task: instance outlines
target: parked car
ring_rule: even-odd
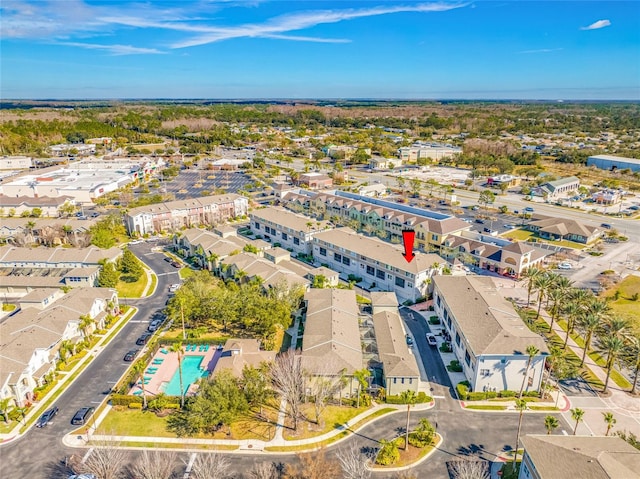
[[[96,212],[95,212],[91,214],[91,218],[95,218],[99,216],[100,214]]]
[[[124,358],[124,361],[128,362],[132,362],[138,354],[139,350],[135,349],[137,350],[131,350],[125,354]]]
[[[479,224],[484,224],[485,222],[485,220],[479,218],[474,221]]]
[[[136,340],[136,345],[140,345],[141,346],[146,344],[152,335],[151,333],[145,332]]]
[[[172,258],[167,256],[168,257],[164,257],[164,261],[168,262],[172,262]]]
[[[46,427],[47,424],[52,420],[54,416],[58,413],[59,409],[58,407],[53,407],[42,414],[36,423],[36,427],[41,428]]]
[[[90,418],[94,411],[94,407],[84,407],[77,411],[71,420],[71,424],[76,425],[81,425],[85,424],[88,419]]]
[[[173,266],[176,268],[181,268],[182,266],[182,264],[177,261],[172,261],[171,264]]]
[[[427,344],[428,342],[429,346],[437,346],[437,341],[435,336],[431,333],[427,333],[426,336]]]
[[[406,336],[406,344],[410,346],[413,345],[413,339],[408,333]]]
[[[570,263],[566,262],[563,262],[558,265],[558,269],[565,270],[570,270],[572,269],[572,265]]]
[[[160,320],[153,320],[149,325],[147,329],[148,329],[149,332],[153,332],[157,330],[160,326],[162,323],[162,321]]]
[[[612,225],[607,223],[602,223],[601,226],[602,228],[607,229],[612,229]]]
[[[534,212],[534,208],[532,207],[525,207],[524,210],[526,212]]]

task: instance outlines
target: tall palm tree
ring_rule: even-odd
[[[607,425],[607,429],[605,435],[608,436],[612,428],[616,423],[617,421],[612,412],[603,412],[603,418],[605,422]]]
[[[515,451],[513,465],[513,470],[516,470],[517,457],[518,455],[519,441],[521,430],[523,415],[524,411],[528,408],[527,403],[524,399],[515,399],[515,409],[519,411],[519,417],[517,433]]]
[[[550,274],[543,273],[535,278],[534,283],[534,287],[538,293],[538,299],[537,314],[536,319],[540,318],[540,313],[543,300],[545,296],[550,289],[553,285],[553,278]]]
[[[407,404],[407,415],[405,435],[405,444],[404,449],[407,450],[408,448],[409,427],[410,417],[410,407],[415,404],[417,400],[417,396],[415,392],[416,391],[408,390],[401,393],[401,398],[403,403]]]
[[[550,435],[553,430],[557,428],[559,426],[559,422],[557,418],[553,416],[549,415],[547,415],[544,421],[545,427],[547,431],[547,435]]]
[[[563,313],[565,314],[567,322],[567,327],[563,349],[566,349],[568,342],[569,337],[574,328],[575,324],[580,316],[584,312],[580,304],[574,301],[570,301],[563,309]]]
[[[527,280],[527,305],[529,307],[531,294],[534,288],[535,280],[539,275],[543,274],[542,270],[534,267],[530,267],[524,271],[522,275],[522,280]]]
[[[551,319],[549,327],[549,332],[553,331],[553,326],[559,315],[562,309],[562,301],[567,297],[567,293],[557,288],[555,288],[548,292],[548,298],[552,300],[552,304],[549,310]]]
[[[367,380],[371,374],[368,369],[364,368],[363,369],[354,371],[353,376],[357,379],[358,383],[357,400],[357,408],[359,408],[360,403],[360,399],[362,388],[367,386]]]
[[[606,367],[607,373],[604,387],[602,392],[605,393],[607,392],[610,375],[617,358],[623,351],[625,345],[623,339],[613,334],[609,334],[600,339],[600,344],[601,352],[606,355]]]
[[[80,321],[78,326],[81,330],[84,336],[84,337],[88,339],[90,335],[89,331],[89,327],[96,321],[89,315],[88,314],[80,316]]]
[[[177,354],[179,378],[180,390],[181,408],[184,408],[184,393],[183,382],[182,365],[183,349],[183,345],[181,341],[175,343],[170,347],[170,351]]]
[[[584,332],[584,349],[580,365],[582,367],[590,348],[593,335],[600,327],[602,323],[601,318],[599,315],[589,312],[585,315],[579,318],[579,326]]]
[[[640,334],[635,336],[631,336],[624,355],[625,362],[634,370],[632,386],[630,391],[632,395],[637,393],[638,376],[640,375]]]
[[[533,345],[527,345],[526,352],[528,356],[525,372],[518,398],[522,398],[523,393],[525,385],[528,375],[531,364],[534,357],[539,354],[540,350]]]
[[[583,419],[585,412],[585,411],[579,408],[572,408],[574,409],[570,409],[571,415],[573,420],[576,421],[573,432],[574,437],[576,434],[577,428],[579,424]]]
[[[605,331],[610,335],[620,338],[624,338],[628,332],[630,324],[628,320],[620,317],[614,316],[607,321],[604,326]]]

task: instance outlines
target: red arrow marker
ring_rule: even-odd
[[[413,253],[413,249],[415,237],[415,231],[411,230],[403,230],[402,233],[403,238],[404,250],[405,251],[403,255],[407,262],[410,263],[413,259],[415,257],[415,253]]]

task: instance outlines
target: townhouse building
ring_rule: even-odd
[[[70,218],[3,218],[0,224],[0,238],[11,244],[18,246],[23,246],[34,243],[38,243],[45,244],[50,246],[68,243],[77,244],[83,240],[89,232],[90,228],[97,222],[91,219],[83,220],[72,217]]]
[[[371,296],[373,312],[373,321],[378,354],[382,368],[382,385],[385,389],[386,395],[398,395],[407,390],[418,392],[420,384],[420,374],[415,355],[411,353],[406,341],[406,332],[398,311],[398,301],[395,294],[388,292],[372,292]]]
[[[529,330],[511,304],[502,297],[490,277],[472,276],[437,276],[433,278],[434,290],[434,309],[443,324],[450,339],[453,350],[473,391],[519,391],[524,379],[524,391],[539,391],[544,369],[545,357],[549,351],[542,337]],[[525,350],[532,344],[540,351],[532,359],[528,369],[529,357]]]
[[[401,241],[403,229],[411,229],[416,232],[415,247],[421,251],[439,251],[448,236],[470,229],[471,225],[454,216],[383,200],[340,191],[318,193],[300,191],[286,193],[283,200],[289,209],[337,223],[345,224],[391,241]]]
[[[100,266],[101,261],[115,262],[122,254],[122,249],[115,247],[108,249],[101,249],[93,246],[86,248],[47,248],[41,247],[33,248],[10,246],[0,246],[0,268],[22,268],[49,269],[64,268],[68,269]]]
[[[408,263],[403,255],[403,250],[399,246],[383,242],[377,238],[362,236],[347,227],[316,233],[313,238],[313,252],[314,262],[338,272],[346,279],[350,277],[362,280],[368,289],[376,291],[393,291],[401,301],[415,301],[427,295],[432,276],[442,271],[447,264],[446,260],[436,254],[417,251],[412,261]]]
[[[200,225],[214,225],[238,217],[246,216],[248,212],[248,199],[236,194],[224,194],[184,200],[180,200],[134,208],[129,211],[125,218],[125,224],[130,235],[139,235],[152,234],[164,231],[173,231]]]
[[[18,407],[34,400],[34,389],[43,384],[47,375],[55,371],[57,361],[60,357],[59,351],[63,341],[67,341],[73,344],[83,340],[84,336],[97,328],[103,328],[106,315],[118,312],[118,298],[115,290],[106,288],[77,288],[61,297],[47,293],[34,293],[24,303],[25,308],[5,319],[0,325],[0,399],[11,398]],[[80,328],[81,316],[85,315],[91,317],[94,322],[84,331]]]
[[[39,217],[59,217],[59,208],[66,203],[75,204],[74,197],[63,195],[55,197],[8,196],[4,195],[0,195],[0,216],[8,216],[19,217],[23,214],[29,214],[35,209],[39,209],[41,213]]]
[[[331,225],[326,220],[313,220],[309,217],[294,213],[281,207],[268,207],[254,210],[250,213],[251,227],[255,235],[262,236],[266,241],[280,244],[280,246],[297,254],[307,255],[311,254],[313,236],[318,232],[330,229]]]
[[[249,244],[254,245],[255,249],[260,251],[269,247],[268,243],[263,242],[265,246],[258,245],[253,242],[236,235],[234,229],[234,234],[225,234],[224,236],[218,233],[196,228],[190,228],[178,234],[175,234],[173,238],[173,249],[181,256],[191,258],[201,267],[211,270],[215,269],[220,261],[233,254],[239,253]]]
[[[305,277],[308,272],[306,268],[290,261],[289,252],[280,248],[275,248],[263,251],[264,258],[252,253],[244,253],[234,254],[220,260],[217,272],[223,279],[235,279],[240,282],[259,281],[265,290],[285,285],[289,288],[295,288],[300,287],[307,291],[311,282]]]

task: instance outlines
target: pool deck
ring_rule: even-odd
[[[146,395],[156,395],[162,392],[162,385],[169,382],[178,369],[178,355],[167,348],[160,348],[156,354],[151,359],[144,373],[144,378],[149,378],[148,382],[144,386]],[[214,369],[222,350],[218,350],[215,345],[210,345],[207,351],[200,351],[200,346],[196,346],[194,350],[185,351],[183,347],[183,358],[190,356],[196,356],[203,357],[203,364],[207,365],[206,369],[211,373]],[[130,394],[138,395],[141,390],[140,385],[136,385],[131,389]],[[187,395],[195,393],[192,386],[187,393]],[[149,368],[158,368],[154,373],[149,373]],[[162,362],[159,364],[153,364],[157,360]],[[188,343],[184,346],[188,348]]]

